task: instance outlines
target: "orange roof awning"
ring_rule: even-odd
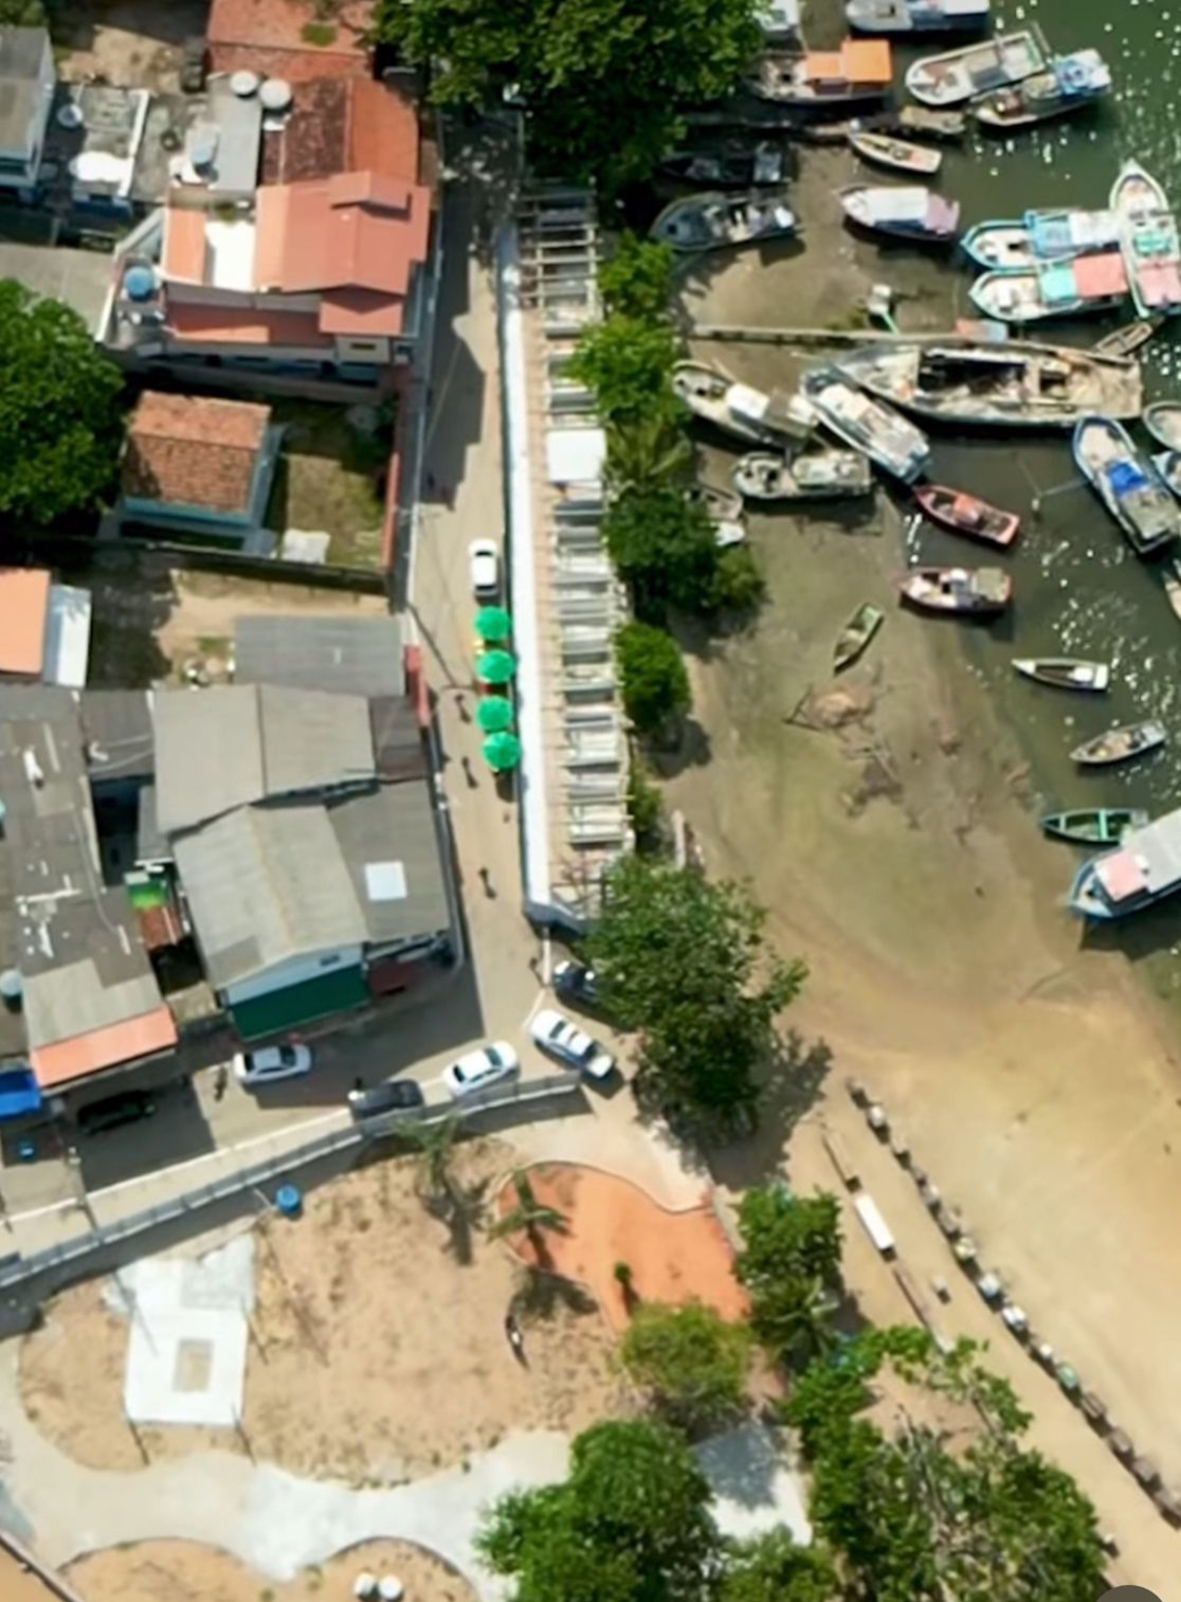
[[[845,74],[851,82],[888,84],[892,77],[892,60],[890,43],[884,40],[846,40],[842,46],[841,53]]]
[[[55,1088],[103,1069],[169,1049],[177,1043],[177,1030],[169,1007],[162,1005],[148,1013],[29,1051],[30,1062],[38,1082],[43,1090]]]

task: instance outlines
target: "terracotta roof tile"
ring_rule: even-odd
[[[322,333],[316,314],[248,308],[191,305],[174,303],[169,306],[166,327],[175,338],[200,343],[244,343],[306,347],[331,347],[332,339]]]
[[[48,570],[32,569],[0,569],[0,674],[40,677],[42,671],[51,579]]]
[[[405,299],[370,290],[345,288],[325,291],[322,298],[319,325],[323,333],[348,337],[365,336],[397,336],[403,331],[405,316]]]
[[[266,185],[328,178],[343,172],[366,170],[411,183],[419,180],[420,133],[416,105],[400,90],[368,78],[344,78],[332,76],[294,84],[294,104],[281,129],[264,133],[262,181]]]
[[[29,1051],[30,1063],[42,1089],[55,1088],[108,1067],[166,1050],[177,1043],[177,1031],[172,1015],[165,1004],[148,1013]]]
[[[271,414],[268,406],[245,402],[149,392],[143,393],[131,418],[122,473],[124,494],[218,511],[240,513],[248,510],[257,458]]]
[[[404,297],[408,291],[413,267],[425,259],[430,225],[430,194],[425,188],[371,173],[342,174],[328,181],[262,188],[257,195],[255,281],[258,289],[294,293],[332,289],[366,289]]]
[[[210,45],[246,45],[274,51],[289,51],[316,57],[348,55],[367,57],[366,32],[372,26],[375,0],[349,0],[335,8],[335,14],[328,26],[334,30],[334,37],[323,45],[313,45],[305,35],[306,28],[325,25],[315,0],[212,0],[206,30]]]
[[[420,134],[417,107],[396,88],[367,78],[350,83],[347,167],[352,170],[368,170],[411,183],[419,181]]]
[[[206,254],[206,213],[200,209],[166,206],[164,213],[164,233],[162,259],[162,270],[166,278],[194,283],[202,283],[204,279]]]

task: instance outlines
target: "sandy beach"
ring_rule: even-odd
[[[697,724],[666,793],[697,830],[710,872],[751,879],[783,952],[806,958],[812,977],[784,1023],[800,1034],[807,1063],[832,1060],[818,1087],[805,1069],[782,1095],[753,1159],[722,1161],[723,1176],[736,1185],[763,1180],[782,1162],[789,1123],[843,1095],[843,1076],[863,1077],[902,1123],[1015,1297],[1173,1485],[1181,1486],[1181,1422],[1161,1403],[1181,1385],[1181,1358],[1171,1333],[1181,1313],[1181,1286],[1170,1272],[1181,1193],[1181,1090],[1172,1020],[1118,950],[1083,944],[1081,926],[1060,905],[1071,859],[1038,835],[1028,765],[964,652],[959,626],[898,610],[894,580],[906,568],[898,496],[878,489],[871,511],[749,517],[750,534],[769,584],[768,604],[749,632],[698,647],[691,664]],[[876,250],[850,238],[834,219],[832,190],[852,169],[848,154],[804,151],[797,192],[809,246],[802,256],[748,253],[686,285],[685,309],[698,322],[819,326],[842,314],[881,272]],[[888,619],[862,663],[843,676],[832,700],[831,650],[839,629],[863,599],[884,606]],[[790,383],[795,366],[772,347],[699,344],[692,350],[761,386]],[[1181,1540],[1153,1514],[1161,1550],[1157,1584],[1177,1574]],[[933,292],[935,264],[916,266],[923,323],[946,326]],[[1100,1458],[1086,1485],[1105,1513],[1103,1488],[1128,1482],[1115,1460]],[[723,483],[734,457],[706,450],[708,477]]]

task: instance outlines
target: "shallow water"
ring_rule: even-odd
[[[1167,603],[1157,570],[1135,558],[1120,532],[1074,471],[1065,435],[955,440],[937,437],[930,478],[975,491],[1026,516],[1015,553],[998,559],[1015,575],[1016,601],[1011,614],[990,628],[963,628],[969,663],[988,678],[1028,749],[1039,788],[1051,806],[1139,803],[1157,813],[1181,804],[1181,627]],[[961,150],[949,146],[938,187],[962,203],[962,228],[987,218],[1019,216],[1027,207],[1069,204],[1102,207],[1121,160],[1134,155],[1163,182],[1181,208],[1181,0],[1003,0],[994,4],[995,32],[1040,23],[1053,50],[1099,47],[1111,66],[1117,87],[1108,102],[1077,117],[1002,139],[971,135]],[[1071,747],[1110,724],[1159,713],[1170,729],[1170,747],[1127,768],[1080,775],[1068,758]],[[1058,694],[1017,679],[1008,666],[1011,655],[1091,656],[1113,663],[1115,686],[1106,698]],[[1142,352],[1148,400],[1181,393],[1181,317]],[[1036,325],[1031,337],[1084,344],[1134,315],[1130,304],[1119,316]],[[991,560],[928,526],[919,534],[918,549],[925,561]],[[974,267],[954,257],[946,270],[950,313],[972,314],[966,291]],[[899,65],[944,46],[930,43],[923,51],[899,50]],[[1028,516],[1037,491],[1043,495],[1040,517]],[[826,7],[824,34],[840,16]],[[1146,433],[1136,430],[1140,442],[1154,449]]]

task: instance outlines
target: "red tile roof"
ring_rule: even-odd
[[[162,1005],[151,1012],[30,1051],[30,1063],[42,1089],[55,1088],[108,1067],[166,1050],[177,1043],[177,1030],[168,1006]]]
[[[50,571],[35,569],[0,569],[0,674],[40,678],[44,662],[44,646],[51,580]]]
[[[261,188],[257,195],[255,281],[257,289],[293,293],[347,289],[365,289],[404,298],[408,290],[413,267],[425,260],[430,222],[430,193],[424,188],[368,172],[343,174],[325,181]]]
[[[348,167],[353,170],[367,170],[413,184],[419,182],[420,131],[416,106],[396,88],[367,78],[349,84]]]
[[[270,407],[253,403],[150,392],[141,395],[130,422],[122,473],[123,493],[174,504],[196,506],[215,511],[242,513],[249,508],[257,459],[271,415]]]
[[[206,240],[205,229],[207,214],[201,209],[168,205],[164,211],[164,229],[161,268],[166,278],[197,284],[204,283],[206,255]]]
[[[210,344],[246,343],[269,346],[332,348],[332,339],[322,331],[316,314],[261,309],[254,307],[206,306],[173,302],[168,306],[166,328],[177,339]]]
[[[206,28],[214,69],[228,72],[244,66],[273,76],[277,73],[294,81],[328,73],[368,73],[368,50],[364,36],[372,24],[376,0],[344,0],[330,20],[323,19],[315,0],[213,0]],[[331,40],[318,44],[316,29],[332,30]]]
[[[264,133],[262,177],[263,184],[287,183],[328,178],[342,172],[364,169],[412,183],[419,180],[420,134],[416,106],[400,89],[366,78],[319,77],[294,85],[294,104],[281,129]]]

